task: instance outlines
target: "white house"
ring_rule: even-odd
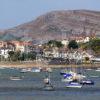
[[[65,46],[67,46],[69,42],[69,41],[65,39],[60,42]]]
[[[11,49],[7,48],[0,48],[0,56],[4,57],[5,59],[8,58],[9,54],[8,53],[9,51],[13,51]]]

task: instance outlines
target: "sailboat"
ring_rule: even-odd
[[[82,73],[77,73],[73,71],[69,70],[71,71],[65,71],[67,72],[62,74],[63,76],[64,81],[69,81],[73,79],[73,78],[77,78],[79,80],[86,78],[86,76],[81,74]]]
[[[73,67],[72,64],[75,64],[76,66],[76,59],[77,58],[73,57],[73,53],[72,56],[70,59],[71,64],[70,62],[71,66],[70,71],[66,71],[64,72],[63,70],[63,80],[62,78],[63,82],[66,82],[66,87],[69,88],[81,88],[82,86],[82,84],[80,84],[79,80],[83,79],[85,76],[81,74],[78,74],[76,68],[78,67]]]
[[[51,82],[51,75],[52,69],[48,67],[47,66],[45,71],[46,75],[43,81],[44,83],[43,91],[44,90],[50,91],[54,90],[54,88]],[[46,64],[47,64],[47,63],[46,62]]]
[[[50,91],[55,89],[54,88],[52,84],[51,83],[50,72],[48,72],[48,74],[44,79],[44,88],[42,89],[46,90]]]

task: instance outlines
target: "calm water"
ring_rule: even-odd
[[[80,89],[75,89],[65,88],[65,83],[61,82],[61,80],[60,69],[54,69],[52,73],[51,74],[51,78],[53,86],[54,84],[55,90],[53,91],[44,91],[43,88],[43,79],[47,73],[44,72],[36,73],[29,72],[25,73],[20,73],[20,69],[9,69],[5,68],[7,69],[0,69],[0,100],[100,100],[100,72],[96,72],[95,70],[81,70],[88,78],[94,80],[95,84],[94,86],[85,86]],[[11,77],[13,76],[17,76],[22,78],[22,80],[10,80],[10,76]]]

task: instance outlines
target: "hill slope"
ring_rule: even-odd
[[[7,34],[14,35],[14,39],[16,36],[17,38],[20,37],[20,38],[24,36],[29,37],[33,37],[35,39],[53,39],[57,38],[55,39],[60,39],[62,34],[64,33],[68,34],[72,34],[70,33],[73,32],[73,34],[80,33],[82,33],[85,26],[85,30],[87,34],[90,34],[91,30],[95,32],[100,35],[99,32],[100,34],[100,12],[95,11],[81,10],[72,10],[68,11],[64,10],[66,11],[56,11],[50,12],[37,18],[37,19],[32,21],[18,26],[11,29],[6,30],[5,29],[4,34]]]

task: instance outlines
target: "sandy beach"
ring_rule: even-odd
[[[77,67],[90,68],[96,68],[100,67],[100,63],[92,64],[89,63],[85,64],[75,65],[71,65],[67,64],[63,65],[59,64],[61,65],[55,65],[51,64],[53,65],[43,64],[39,62],[37,62],[37,63],[33,61],[29,61],[27,62],[0,62],[0,68],[4,68],[2,67],[7,68],[13,68],[11,67],[16,68],[31,68],[35,67],[44,68],[48,67],[53,68],[61,68],[65,67],[63,68],[68,67]]]

